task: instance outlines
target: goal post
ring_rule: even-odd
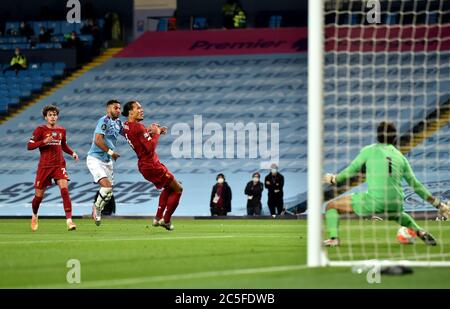
[[[308,104],[308,148],[307,153],[308,175],[308,193],[307,197],[308,211],[307,240],[308,245],[307,260],[307,266],[312,267],[324,266],[324,262],[322,259],[322,207],[323,197],[321,179],[318,175],[322,175],[322,160],[317,158],[322,158],[323,148],[323,88],[324,36],[324,19],[323,15],[324,11],[323,0],[309,0],[308,3]]]
[[[427,246],[418,237],[412,245],[401,244],[396,238],[400,220],[392,220],[392,213],[386,209],[382,212],[361,215],[339,214],[339,237],[341,245],[335,248],[325,248],[322,244],[324,239],[328,238],[325,221],[325,207],[327,202],[355,193],[368,192],[365,166],[352,178],[337,186],[323,186],[321,177],[326,173],[338,173],[345,169],[365,146],[377,143],[377,126],[383,121],[393,123],[397,130],[396,148],[406,157],[417,178],[433,196],[443,201],[450,200],[450,151],[449,144],[450,126],[450,0],[308,0],[308,128],[307,267],[336,266],[348,267],[355,266],[367,267],[398,265],[428,267],[450,267],[450,221],[441,220],[435,208],[420,198],[404,180],[402,186],[404,194],[402,205],[404,212],[414,220],[421,229],[431,233],[437,240],[437,246]]]

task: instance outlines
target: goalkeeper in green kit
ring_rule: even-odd
[[[366,168],[366,180],[368,184],[368,191],[356,193],[331,201],[327,204],[325,217],[326,221],[326,228],[329,238],[323,242],[325,246],[334,247],[340,244],[338,235],[339,215],[355,213],[359,216],[371,216],[375,214],[387,214],[389,220],[395,221],[402,225],[415,231],[425,244],[435,246],[437,242],[432,235],[421,228],[410,215],[404,212],[403,206],[404,200],[404,194],[402,186],[402,179],[405,179],[418,195],[438,209],[440,215],[448,219],[450,215],[449,206],[433,196],[416,178],[408,161],[394,145],[396,141],[396,127],[391,123],[381,122],[377,129],[377,143],[364,147],[359,154],[347,168],[337,175],[327,174],[323,177],[323,183],[335,185],[344,182],[360,172],[364,164]]]

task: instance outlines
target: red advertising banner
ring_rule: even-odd
[[[279,28],[277,29],[250,29],[228,30],[180,31],[156,32],[147,32],[133,42],[115,57],[151,57],[225,55],[266,54],[275,54],[307,52],[307,28]],[[393,52],[450,50],[450,24],[443,25],[419,25],[415,26],[407,25],[403,26],[395,25],[335,26],[327,26],[325,30],[325,43],[326,51]]]
[[[163,56],[192,56],[215,55],[269,54],[305,52],[307,47],[306,44],[307,28],[280,28],[276,29],[249,29],[227,30],[180,31],[152,32],[145,33],[115,57],[140,57]]]
[[[450,23],[443,25],[415,25],[417,26],[407,25],[403,26],[397,25],[365,25],[364,27],[358,26],[341,26],[337,27],[333,25],[326,28],[326,50],[329,51],[392,52],[400,52],[415,51],[413,52],[427,51],[450,50]]]

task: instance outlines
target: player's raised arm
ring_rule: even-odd
[[[362,167],[365,163],[366,162],[365,147],[352,162],[350,165],[337,175],[332,174],[328,174],[324,175],[323,180],[324,183],[329,184],[337,184],[342,183],[354,176],[361,171]]]

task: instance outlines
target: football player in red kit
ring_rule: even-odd
[[[39,126],[34,130],[33,135],[29,141],[27,146],[28,150],[33,150],[39,147],[40,153],[40,159],[36,173],[35,188],[35,195],[32,201],[32,213],[31,228],[35,232],[38,228],[38,210],[44,195],[46,188],[51,185],[52,180],[55,180],[60,189],[65,213],[66,217],[67,227],[69,231],[76,229],[76,225],[72,220],[72,207],[68,189],[68,182],[69,178],[66,171],[66,163],[63,156],[62,151],[66,152],[78,161],[78,155],[66,144],[66,131],[64,127],[56,125],[59,113],[59,109],[55,106],[49,105],[43,108],[42,112],[43,116],[47,123]]]
[[[144,111],[141,105],[138,101],[131,101],[124,106],[122,114],[129,119],[123,124],[125,136],[132,149],[135,151],[138,157],[138,168],[144,178],[151,182],[159,189],[164,188],[160,195],[157,212],[153,221],[153,226],[160,226],[172,231],[174,227],[171,223],[171,217],[178,205],[183,189],[180,183],[175,179],[173,175],[159,160],[156,150],[157,145],[160,134],[166,134],[167,128],[161,128],[158,124],[153,124],[147,128],[141,123],[144,117]]]

